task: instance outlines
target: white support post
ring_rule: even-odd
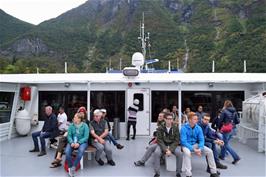
[[[90,94],[91,86],[91,82],[88,82],[87,85],[87,119],[90,120]]]
[[[179,122],[179,130],[181,130],[182,116],[182,94],[181,89],[182,91],[182,85],[181,81],[178,81],[178,108],[179,112],[178,110]]]
[[[11,139],[13,126],[14,126],[15,119],[15,115],[17,110],[17,106],[19,98],[20,86],[20,84],[17,84],[14,96],[13,101],[12,109],[10,117],[10,125],[9,130],[8,139]]]

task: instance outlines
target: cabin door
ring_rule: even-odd
[[[150,91],[151,90],[143,88],[145,89],[128,89],[127,92],[127,105],[126,109],[131,105],[133,104],[133,100],[136,99],[137,99],[140,101],[139,106],[139,110],[137,114],[137,120],[136,131],[136,135],[149,135],[150,129]],[[132,127],[130,131],[132,135]],[[126,113],[128,114],[128,112]],[[128,119],[128,115],[127,116]]]

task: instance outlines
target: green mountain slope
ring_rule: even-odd
[[[131,61],[131,55],[137,51],[141,51],[138,39],[139,33],[139,27],[143,11],[145,15],[145,30],[150,33],[151,50],[146,57],[161,59],[159,63],[154,66],[158,68],[167,68],[168,61],[171,61],[173,69],[178,67],[186,72],[211,72],[212,59],[216,64],[216,72],[243,72],[243,61],[246,60],[248,72],[266,72],[266,28],[265,0],[140,0],[89,0],[82,5],[63,14],[56,18],[46,21],[35,27],[11,37],[5,35],[5,39],[0,50],[1,73],[35,72],[38,66],[41,72],[64,72],[63,64],[66,60],[69,64],[69,72],[104,72],[107,66],[118,70],[120,58],[124,66],[129,65]],[[11,25],[3,30],[16,30]]]

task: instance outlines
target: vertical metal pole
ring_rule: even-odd
[[[244,60],[244,73],[248,72],[247,71],[246,64],[246,60]]]
[[[212,71],[214,74],[215,70],[215,61],[213,59],[212,64]]]
[[[67,73],[67,62],[65,62],[65,73]]]
[[[168,64],[168,71],[170,74],[171,70],[171,61],[169,59]]]
[[[182,94],[181,89],[182,91],[182,85],[181,81],[178,81],[178,107],[179,113],[178,111],[179,121],[179,130],[181,130],[182,116]]]
[[[90,106],[90,96],[91,84],[89,81],[87,84],[87,118],[90,122],[90,114],[91,116],[90,112],[91,114],[90,109],[91,109]]]
[[[14,96],[13,101],[12,109],[10,117],[10,125],[9,130],[8,139],[11,139],[13,126],[14,126],[15,116],[17,108],[18,100],[19,100],[20,84],[17,84]]]

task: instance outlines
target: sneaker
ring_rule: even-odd
[[[145,163],[139,160],[139,161],[134,162],[134,165],[137,166],[145,166]]]
[[[235,165],[237,163],[238,163],[239,160],[240,162],[240,158],[235,160],[231,163]]]
[[[112,166],[115,166],[115,162],[113,160],[109,160],[107,163]]]
[[[95,160],[97,161],[99,165],[103,166],[104,165],[104,161],[103,163],[102,159],[98,159],[100,160]]]
[[[75,175],[75,167],[74,166],[68,169],[68,173],[70,177],[74,177]]]
[[[125,147],[123,145],[119,144],[116,145],[117,149],[123,149]]]
[[[206,168],[208,169],[206,171],[211,174],[210,168]],[[220,171],[219,173],[218,169],[216,173],[219,175],[220,175]]]
[[[46,155],[46,151],[41,151],[38,155],[39,157],[42,156]]]
[[[161,176],[157,173],[155,173],[154,177],[159,177]]]
[[[181,175],[182,174],[178,173],[177,172],[176,177],[181,177]]]
[[[34,149],[36,148],[33,149],[28,151],[31,152],[39,152],[39,149]]]
[[[216,167],[220,169],[227,169],[227,166],[220,163],[216,163]]]
[[[215,174],[211,174],[210,177],[217,177],[221,176],[217,173],[213,173]]]

